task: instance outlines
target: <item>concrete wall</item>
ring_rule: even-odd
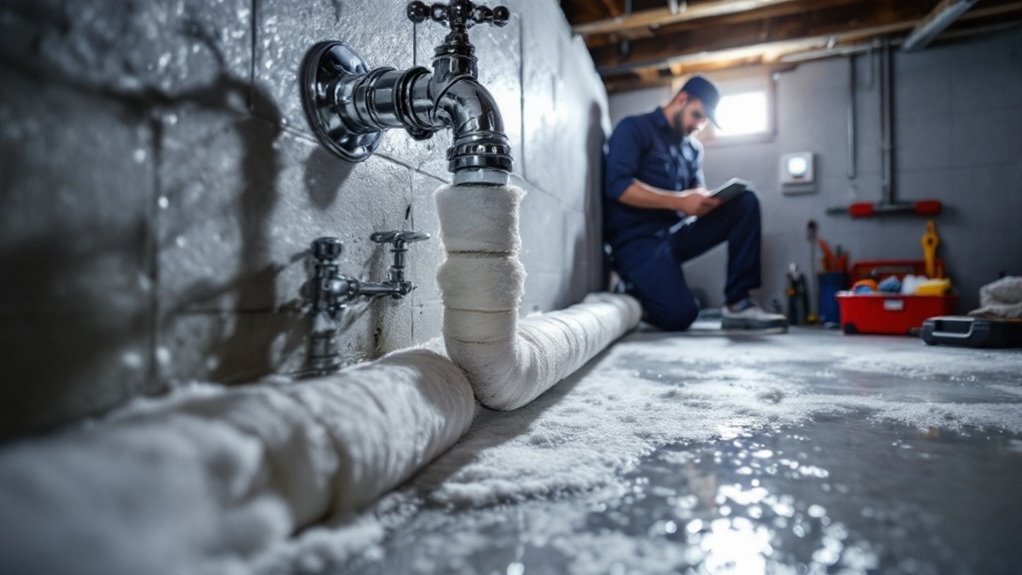
[[[450,134],[417,143],[402,132],[389,133],[378,153],[360,165],[346,164],[320,148],[306,126],[295,79],[303,55],[318,40],[341,39],[356,47],[372,65],[427,66],[443,30],[433,23],[414,26],[405,18],[405,0],[226,0],[215,4],[202,1],[17,0],[0,5],[0,354],[4,373],[0,396],[0,437],[23,433],[113,406],[132,396],[191,379],[241,383],[274,372],[290,372],[303,362],[308,322],[297,310],[298,289],[306,277],[305,249],[315,236],[337,235],[346,243],[342,272],[378,280],[385,275],[390,255],[367,239],[372,231],[401,228],[438,232],[431,192],[449,179],[444,158]],[[506,27],[472,29],[482,79],[500,103],[516,160],[514,183],[529,191],[523,207],[524,261],[529,273],[524,310],[548,310],[570,305],[601,285],[598,186],[600,149],[607,126],[606,95],[581,41],[573,38],[554,0],[507,1],[514,17]],[[414,245],[409,256],[410,275],[420,288],[405,300],[355,305],[348,313],[341,348],[347,361],[356,362],[439,335],[442,309],[433,274],[443,255],[438,240]]]
[[[897,199],[907,201],[930,198],[944,202],[945,212],[935,219],[941,239],[938,255],[943,258],[961,295],[960,312],[977,307],[979,286],[996,279],[1001,271],[1022,275],[1022,30],[1017,29],[971,38],[909,54],[895,52],[894,79],[895,180]],[[920,241],[927,220],[917,215],[851,220],[846,216],[825,215],[825,208],[855,201],[879,201],[881,197],[879,96],[876,82],[871,85],[869,56],[856,58],[857,166],[855,179],[848,179],[847,113],[849,98],[849,60],[845,58],[806,63],[775,76],[778,132],[766,142],[740,145],[707,145],[705,172],[711,186],[737,175],[755,182],[764,208],[764,285],[760,295],[765,305],[775,298],[784,303],[786,265],[793,260],[805,271],[810,263],[805,230],[809,218],[819,222],[821,237],[847,247],[854,259],[922,259]],[[818,183],[813,194],[783,196],[779,182],[779,156],[797,151],[815,151]],[[704,292],[709,305],[721,304],[726,253],[722,247],[685,266],[690,283]],[[614,95],[609,100],[614,123],[624,116],[649,109],[671,98],[667,88]]]

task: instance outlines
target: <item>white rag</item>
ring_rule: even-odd
[[[1022,319],[1022,277],[1014,276],[1007,276],[980,288],[980,308],[969,312],[972,316],[981,316],[1005,319]]]

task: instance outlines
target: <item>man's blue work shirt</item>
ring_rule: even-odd
[[[703,149],[701,144],[693,138],[680,136],[672,129],[662,109],[658,108],[650,113],[627,117],[620,122],[610,138],[606,162],[605,185],[605,239],[616,252],[633,240],[661,237],[666,229],[680,221],[680,216],[675,211],[637,208],[620,203],[619,198],[634,180],[667,190],[679,191],[706,185],[702,169]]]

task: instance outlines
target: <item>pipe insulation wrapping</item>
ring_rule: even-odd
[[[234,390],[202,385],[177,392],[168,398],[142,401],[100,423],[8,446],[0,455],[0,573],[204,573],[247,572],[244,562],[317,520],[357,510],[399,484],[446,449],[466,432],[478,408],[465,375],[446,358],[422,348],[398,352],[328,377],[292,384],[259,384]]]
[[[519,260],[518,207],[523,193],[514,187],[464,187],[441,189],[437,195],[447,259],[437,275],[445,298],[444,331],[448,357],[423,348],[400,351],[327,377],[300,382],[264,382],[240,388],[199,385],[181,389],[165,398],[140,400],[98,422],[2,447],[0,456],[0,573],[248,573],[269,551],[308,524],[359,510],[402,482],[457,441],[469,429],[478,408],[474,395],[486,406],[507,410],[522,406],[571,373],[639,321],[640,305],[630,297],[598,293],[565,310],[517,319],[526,275]]]
[[[581,303],[563,310],[518,319],[518,310],[524,290],[525,272],[518,258],[519,240],[519,208],[524,192],[515,186],[441,186],[435,193],[443,243],[448,255],[436,276],[444,301],[444,340],[448,356],[466,372],[476,396],[482,404],[493,409],[510,410],[526,405],[556,383],[576,370],[612,342],[637,325],[641,317],[641,308],[633,297],[611,294],[591,294]]]

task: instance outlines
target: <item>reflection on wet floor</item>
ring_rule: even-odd
[[[790,337],[768,349],[724,357],[719,347],[702,349],[717,353],[671,358],[651,347],[623,346],[611,365],[634,377],[680,390],[677,396],[662,395],[660,401],[714,402],[698,395],[704,381],[717,398],[728,381],[746,385],[763,405],[799,403],[808,419],[722,427],[713,439],[662,444],[623,465],[617,480],[601,487],[478,507],[427,504],[400,520],[379,545],[351,560],[343,573],[530,573],[855,574],[1020,573],[1022,549],[1016,542],[1022,530],[1022,438],[1015,423],[1022,405],[1022,376],[1011,366],[1020,355],[992,359],[951,351],[954,369],[938,366],[926,372],[928,348],[920,355],[910,340],[893,342],[896,353],[881,356],[866,346],[858,351],[874,359],[861,359],[853,352],[801,347]],[[1001,414],[989,421],[1008,421],[1014,432],[969,422],[987,411]],[[903,406],[913,424],[899,423]],[[571,393],[585,394],[584,380]],[[933,414],[919,406],[939,405]],[[830,397],[840,409],[826,409]],[[552,407],[566,403],[563,398],[551,400]],[[932,414],[938,425],[925,425]]]
[[[1017,538],[1022,529],[1022,497],[1017,496],[1022,474],[1022,439],[1004,433],[927,433],[901,426],[870,423],[863,417],[840,421],[819,421],[792,430],[765,430],[699,446],[669,445],[644,458],[621,485],[594,493],[460,512],[436,509],[424,511],[383,544],[382,552],[351,564],[351,573],[444,572],[503,573],[893,573],[1017,573],[1022,557]]]
[[[1011,573],[1022,560],[1022,552],[1013,546],[1022,523],[1022,499],[1017,496],[1018,481],[1022,478],[1022,458],[1015,448],[1020,439],[1002,434],[929,434],[899,426],[873,424],[860,417],[840,421],[816,422],[794,430],[751,434],[695,451],[678,448],[662,450],[641,465],[634,484],[643,486],[645,501],[633,507],[633,518],[639,521],[643,510],[662,510],[652,533],[662,528],[666,539],[686,545],[688,565],[710,573],[832,573]]]

